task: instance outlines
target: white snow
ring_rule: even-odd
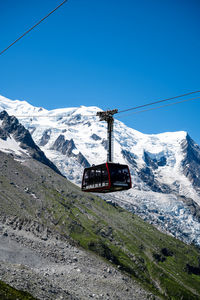
[[[17,155],[21,155],[23,154],[28,155],[27,151],[22,149],[20,146],[20,143],[16,142],[14,138],[11,136],[6,139],[8,140],[4,140],[0,139],[0,151],[6,152],[9,153],[15,153]]]
[[[1,110],[6,110],[11,115],[15,115],[27,116],[37,115],[41,115],[48,111],[40,107],[35,107],[29,104],[28,102],[19,100],[11,100],[5,97],[1,96],[0,97],[0,106]]]

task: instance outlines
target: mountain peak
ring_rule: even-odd
[[[23,125],[19,123],[18,119],[14,116],[9,116],[6,111],[1,111],[0,114],[0,150],[4,152],[10,152],[18,157],[20,156],[23,158],[31,157],[47,165],[59,174],[61,174],[57,168],[45,155],[43,151],[37,146],[33,140],[31,135],[27,129]]]

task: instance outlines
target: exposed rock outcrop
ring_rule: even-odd
[[[84,167],[89,167],[90,165],[86,158],[83,155],[79,150],[78,154],[73,153],[73,149],[74,151],[76,148],[75,144],[73,140],[74,139],[66,140],[64,136],[65,135],[59,135],[57,139],[55,141],[52,147],[50,148],[53,150],[55,150],[60,152],[64,155],[66,155],[70,157],[76,158],[77,162],[79,163]]]
[[[181,144],[185,157],[182,162],[183,172],[186,177],[190,180],[195,188],[199,191],[200,191],[200,146],[193,141],[190,137],[191,136],[187,135],[185,141]]]
[[[43,134],[41,140],[40,138],[39,146],[45,146],[47,144],[50,139],[51,130],[45,130]]]

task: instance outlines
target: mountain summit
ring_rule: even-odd
[[[103,196],[106,201],[116,202],[127,209],[136,213],[149,222],[155,224],[159,229],[172,234],[186,242],[200,245],[200,178],[200,148],[185,131],[147,135],[127,127],[121,122],[115,119],[114,128],[114,161],[129,165],[132,177],[133,188],[126,192],[115,193]],[[85,107],[57,109],[49,111],[43,108],[34,107],[25,101],[10,100],[0,96],[0,109],[5,110],[10,114],[15,115],[30,133],[37,144],[45,154],[70,181],[80,185],[84,168],[90,165],[103,163],[106,159],[107,133],[105,122],[100,122],[96,114],[100,109],[96,107]]]

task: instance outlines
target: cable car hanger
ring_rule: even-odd
[[[96,114],[100,119],[100,121],[106,121],[107,123],[107,138],[108,146],[107,160],[108,162],[112,162],[113,160],[113,126],[114,120],[113,115],[117,113],[118,113],[118,109],[113,109],[115,110],[109,110],[101,112],[101,111]]]

